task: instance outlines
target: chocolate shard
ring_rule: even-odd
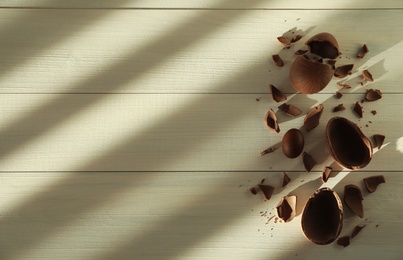
[[[345,236],[338,238],[337,243],[337,245],[344,246],[342,247],[347,247],[350,243],[350,237],[348,236]]]
[[[300,40],[302,37],[301,35],[296,35],[291,39],[291,43],[294,43]]]
[[[294,195],[290,195],[292,196],[287,196],[283,197],[279,203],[276,207],[278,217],[286,222],[288,222],[292,220],[295,217],[296,213],[296,203],[297,197]]]
[[[282,36],[278,37],[277,38],[278,42],[285,47],[286,47],[290,45],[291,41],[288,37]]]
[[[269,87],[270,85],[270,91],[272,95],[273,100],[277,102],[279,102],[287,100],[287,98],[279,89],[274,86],[275,85],[270,84]]]
[[[273,110],[271,109],[269,109],[265,116],[265,122],[267,127],[272,130],[276,131],[278,133],[280,132],[280,128],[279,127],[277,118]]]
[[[304,126],[305,128],[308,132],[313,129],[319,125],[320,118],[323,112],[324,108],[325,107],[321,104],[310,109],[304,119]]]
[[[336,83],[336,85],[343,89],[349,89],[352,87],[350,85],[341,83],[337,82],[339,83]]]
[[[294,106],[289,104],[283,103],[285,104],[280,105],[278,108],[282,111],[288,115],[293,116],[297,116],[301,114],[302,112],[301,110]]]
[[[335,93],[335,97],[338,99],[339,99],[344,95],[338,91]]]
[[[368,81],[373,82],[374,80],[371,73],[367,70],[364,70],[361,75],[362,75],[363,78]]]
[[[355,214],[361,218],[364,216],[362,200],[363,200],[362,194],[360,189],[357,185],[349,184],[351,185],[346,185],[344,189],[344,200],[346,204]]]
[[[355,226],[355,227],[351,235],[351,238],[353,238],[366,226],[364,225],[359,225]]]
[[[259,184],[258,183],[259,188],[260,188],[264,195],[267,200],[271,200],[270,199],[273,193],[275,188],[269,185]]]
[[[308,50],[304,50],[300,49],[296,51],[295,54],[296,55],[304,55],[307,51],[308,53]]]
[[[376,89],[369,89],[366,94],[365,96],[365,100],[368,101],[374,101],[378,100],[382,98],[382,92],[380,90]]]
[[[356,114],[361,118],[363,117],[363,109],[361,105],[360,105],[358,101],[355,103],[355,104],[353,109]]]
[[[342,78],[346,77],[347,75],[351,75],[351,72],[354,65],[352,64],[348,64],[346,65],[340,66],[336,68],[334,75],[335,77]]]
[[[375,145],[375,148],[376,146],[379,150],[382,147],[385,137],[384,135],[378,134],[374,134],[373,137]]]
[[[282,188],[283,188],[291,181],[290,177],[285,173],[287,172],[283,172],[283,179]]]
[[[259,154],[262,156],[263,156],[267,154],[271,153],[277,150],[277,148],[275,147],[270,147],[266,149]]]
[[[339,104],[339,105],[333,108],[333,112],[338,112],[344,110],[345,110],[345,108],[343,104]]]
[[[369,50],[366,44],[364,44],[359,51],[357,55],[358,58],[363,58],[369,51]]]
[[[277,54],[273,55],[272,54],[272,58],[274,62],[278,67],[282,67],[284,66],[284,62],[281,57]]]
[[[369,177],[363,179],[365,186],[368,192],[371,193],[375,192],[379,184],[384,183],[385,183],[385,179],[383,175],[378,175]]]
[[[322,182],[325,183],[326,183],[329,178],[332,171],[332,167],[328,166],[326,166],[322,172]]]
[[[305,168],[307,172],[310,172],[317,163],[313,158],[311,155],[306,152],[303,152],[303,163]]]

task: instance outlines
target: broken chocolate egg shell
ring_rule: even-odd
[[[270,185],[258,184],[258,186],[267,200],[271,200],[270,199],[275,189],[274,187]]]
[[[304,235],[311,241],[316,244],[325,245],[330,243],[337,239],[342,229],[343,221],[343,208],[342,203],[337,193],[330,188],[321,188],[314,193],[308,200],[304,208],[301,219],[301,225]]]
[[[279,89],[274,86],[275,85],[270,84],[269,87],[270,85],[270,91],[272,95],[273,100],[277,102],[279,102],[287,100],[287,98]]]
[[[363,58],[369,51],[369,50],[366,44],[364,44],[359,51],[357,55],[358,58]]]
[[[323,112],[324,107],[322,104],[318,104],[320,105],[314,107],[310,109],[304,119],[304,126],[307,131],[309,131],[313,129],[319,125],[320,118]]]
[[[368,192],[371,193],[375,192],[379,184],[384,183],[385,183],[385,179],[383,175],[378,175],[369,177],[363,179],[365,186]]]
[[[351,75],[351,71],[352,71],[354,65],[352,64],[348,64],[346,65],[345,65],[337,67],[334,73],[334,76],[339,78],[343,78],[349,75]]]
[[[322,182],[325,183],[326,183],[329,178],[331,173],[332,173],[332,167],[329,166],[325,166],[323,171],[322,172]]]
[[[361,191],[359,187],[355,185],[349,184],[351,185],[346,185],[344,189],[344,200],[346,204],[355,214],[361,218],[365,217],[364,216],[363,206],[362,201],[363,199]]]
[[[290,80],[293,87],[298,91],[304,94],[313,94],[318,92],[325,88],[333,77],[333,71],[329,65],[317,62],[311,61],[303,56],[298,56],[293,63],[290,69]]]
[[[274,62],[278,67],[282,67],[284,66],[284,62],[281,57],[277,54],[273,55],[272,54],[272,58]]]
[[[287,196],[283,197],[279,203],[276,207],[277,212],[277,216],[286,222],[288,222],[292,220],[296,215],[296,203],[297,197],[294,195],[290,195],[292,196]]]
[[[374,101],[378,100],[382,98],[382,92],[378,89],[369,89],[366,94],[365,96],[365,100],[368,101]]]
[[[350,237],[348,236],[345,236],[338,238],[337,243],[337,245],[344,246],[342,247],[347,247],[350,243]]]
[[[374,133],[373,138],[375,145],[375,147],[379,148],[377,149],[379,150],[382,146],[385,139],[385,136],[380,134],[375,134]]]
[[[327,143],[330,153],[337,163],[343,167],[353,170],[362,169],[371,161],[373,153],[371,142],[362,132],[356,124],[345,118],[341,117],[333,117],[328,122],[326,129],[326,137]]]
[[[273,130],[277,132],[278,134],[280,131],[280,129],[278,123],[277,118],[273,110],[271,109],[269,109],[265,116],[265,123],[267,127],[271,130]]]
[[[316,54],[323,58],[336,59],[339,55],[339,48],[338,43],[336,39],[332,34],[325,32],[314,35],[306,42],[306,45],[308,45],[311,52],[312,53]]]
[[[289,158],[295,158],[299,156],[301,154],[304,147],[304,137],[301,131],[295,128],[288,130],[284,135],[282,141],[282,149],[284,154]]]
[[[306,171],[306,172],[310,172],[317,163],[313,158],[311,155],[306,152],[304,152],[303,155],[303,164]]]

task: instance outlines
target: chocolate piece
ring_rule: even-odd
[[[333,112],[338,112],[344,110],[345,110],[345,108],[343,104],[339,104],[338,106],[334,107]]]
[[[358,100],[355,104],[353,109],[356,114],[361,118],[363,117],[363,112],[362,107],[359,103]]]
[[[336,85],[343,89],[349,89],[352,87],[350,85],[341,83],[336,83]]]
[[[265,116],[265,122],[267,127],[272,130],[276,131],[278,134],[280,131],[280,129],[278,123],[277,118],[273,110],[271,109],[269,109]]]
[[[305,168],[307,172],[310,172],[312,169],[317,163],[310,154],[309,154],[305,152],[303,154],[303,163]]]
[[[272,58],[274,62],[277,66],[282,67],[284,66],[284,62],[278,54],[274,54],[276,55],[272,55]]]
[[[339,99],[344,95],[342,94],[341,94],[338,90],[335,94],[335,97]]]
[[[301,226],[304,234],[308,239],[314,243],[322,245],[328,244],[332,242],[337,238],[341,231],[343,223],[343,210],[342,203],[336,192],[329,188],[321,188],[312,195],[308,200],[304,208],[301,219]]]
[[[259,184],[258,187],[260,188],[264,195],[267,200],[271,200],[270,199],[273,193],[275,188],[269,185]]]
[[[357,55],[358,58],[363,58],[369,51],[369,50],[366,44],[364,44],[359,51]]]
[[[361,75],[364,76],[362,77],[368,81],[373,82],[374,80],[371,73],[367,70],[364,70]]]
[[[365,178],[363,180],[366,188],[369,193],[372,193],[376,191],[378,185],[382,183],[385,183],[385,179],[383,175],[375,175],[377,176],[373,176]]]
[[[365,96],[365,100],[368,101],[374,101],[378,100],[382,98],[382,92],[380,90],[376,89],[369,89],[366,94]]]
[[[337,239],[337,245],[344,246],[342,247],[347,247],[350,243],[350,237],[348,236],[344,236]]]
[[[364,216],[362,200],[363,200],[362,194],[360,189],[358,186],[350,184],[351,185],[346,185],[344,189],[344,200],[346,204],[355,214],[361,218]]]
[[[355,226],[355,227],[351,235],[351,238],[353,238],[366,226],[364,225],[359,225]]]
[[[296,35],[292,38],[291,43],[294,43],[300,40],[302,37],[301,35]]]
[[[275,85],[270,84],[269,87],[270,85],[270,91],[272,95],[273,100],[277,102],[279,102],[287,100],[287,98],[279,89],[274,86]]]
[[[251,187],[249,191],[254,195],[258,194],[257,193],[257,191],[255,187],[252,187],[252,189]]]
[[[290,45],[291,42],[290,39],[284,36],[279,36],[281,37],[277,37],[278,42],[282,45],[286,47]]]
[[[305,43],[308,45],[311,52],[318,55],[323,58],[327,58],[334,59],[338,57],[340,53],[339,53],[337,40],[335,38],[332,34],[325,32],[314,35]]]
[[[365,136],[357,125],[346,118],[340,117],[333,117],[328,122],[326,129],[326,137],[327,143],[330,153],[338,164],[346,168],[353,170],[364,168],[371,160],[373,152],[370,140]]]
[[[283,197],[279,203],[276,207],[278,217],[286,222],[288,222],[292,220],[295,217],[296,213],[296,201],[297,197],[294,195],[290,195],[292,196],[287,196]]]
[[[290,79],[293,87],[298,91],[304,94],[313,94],[318,92],[325,88],[333,77],[333,71],[329,65],[317,62],[311,61],[303,56],[298,56],[293,63],[290,69]]]
[[[308,53],[308,50],[304,50],[300,49],[296,51],[295,54],[296,55],[302,55],[306,53],[307,51]]]
[[[304,119],[304,126],[305,128],[308,132],[313,129],[319,125],[319,121],[322,114],[324,108],[322,104],[318,104],[320,105],[314,107],[310,109]]]
[[[269,147],[271,148],[268,148],[260,153],[261,156],[263,156],[270,153],[274,152],[274,151],[278,149],[274,147]]]
[[[340,66],[336,68],[334,75],[335,77],[342,78],[346,77],[347,75],[351,75],[351,71],[354,65],[352,64],[348,64],[346,65]]]
[[[375,148],[376,146],[379,150],[380,149],[384,141],[385,137],[384,135],[378,134],[374,134],[373,137],[375,144]]]
[[[294,158],[298,157],[301,153],[304,147],[304,137],[301,131],[295,128],[288,130],[284,135],[282,141],[282,150],[286,157],[290,158]]]
[[[322,172],[322,182],[325,183],[326,183],[329,178],[332,171],[332,167],[328,166],[326,166]]]
[[[291,180],[287,174],[285,173],[287,172],[283,172],[283,179],[282,188],[284,188]]]
[[[374,115],[378,114],[377,113],[377,111],[375,110],[371,110],[371,113]]]
[[[288,115],[293,116],[297,116],[301,114],[302,112],[301,110],[294,106],[289,104],[284,103],[278,107],[280,110],[284,112]]]

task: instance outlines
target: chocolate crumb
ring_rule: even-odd
[[[284,66],[284,62],[278,54],[274,54],[276,55],[272,55],[272,58],[274,62],[278,67],[282,67]]]
[[[345,236],[338,238],[337,243],[337,245],[344,246],[342,247],[347,247],[350,243],[350,237],[348,236]]]
[[[368,81],[373,82],[374,80],[371,73],[367,70],[364,70],[361,75],[362,75],[362,77]]]
[[[364,44],[359,51],[357,55],[358,58],[363,58],[369,51],[369,50],[366,44]]]
[[[310,172],[312,169],[317,163],[313,158],[311,155],[304,151],[303,154],[303,163],[305,168],[307,172]]]
[[[363,117],[363,111],[362,107],[359,103],[358,100],[355,104],[354,108],[353,109],[356,114],[361,118]]]
[[[374,116],[375,114],[376,116],[377,112],[376,110],[372,110],[371,112]]]
[[[335,93],[335,97],[338,99],[339,99],[344,95],[338,91]]]
[[[344,110],[345,110],[345,108],[343,104],[339,104],[338,106],[334,107],[333,112],[338,112]]]
[[[377,224],[376,227],[377,229],[379,226],[379,224]]]
[[[257,191],[255,187],[252,187],[252,189],[251,187],[249,191],[254,195],[258,194],[257,193]]]
[[[265,178],[263,178],[260,183],[263,184],[265,180]]]
[[[366,226],[364,225],[359,225],[355,226],[355,227],[351,235],[351,238],[353,238]]]
[[[274,187],[273,187],[269,185],[266,185],[260,184],[258,185],[267,200],[271,200],[270,199],[274,191]]]
[[[260,98],[256,98],[256,101],[259,102],[260,100]]]

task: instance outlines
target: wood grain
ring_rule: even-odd
[[[295,92],[288,78],[290,66],[295,58],[294,51],[304,47],[304,43],[310,36],[323,31],[329,31],[337,37],[342,54],[336,65],[354,63],[354,75],[344,79],[334,79],[323,93],[334,93],[338,88],[335,82],[346,81],[354,87],[359,86],[361,70],[368,68],[375,78],[374,86],[382,87],[385,92],[393,93],[403,79],[399,69],[403,66],[401,58],[403,47],[403,18],[403,10],[319,10],[312,12],[297,10],[270,10],[260,11],[236,10],[232,11],[212,10],[119,10],[115,11],[101,10],[4,10],[0,11],[0,25],[2,53],[0,93],[230,93],[267,93],[269,84],[273,84],[289,94]],[[288,30],[305,36],[289,50],[284,50],[275,38],[285,33],[289,38],[294,35]],[[369,46],[370,51],[364,59],[354,58],[364,42]],[[270,57],[277,53],[285,60],[285,67],[277,68]]]

